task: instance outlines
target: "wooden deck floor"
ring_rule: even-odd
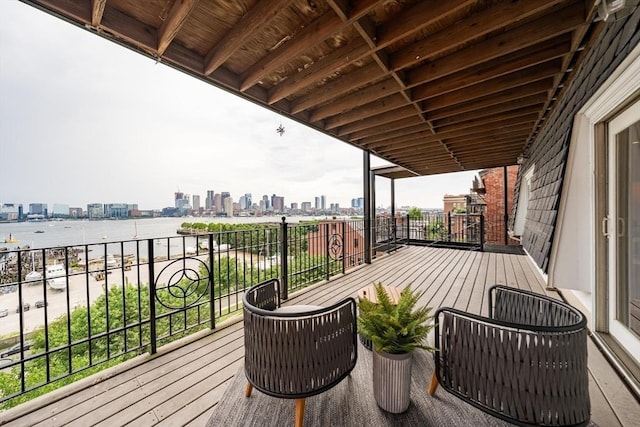
[[[88,425],[110,426],[124,425],[137,426],[204,426],[214,408],[243,359],[243,330],[239,316],[213,332],[202,333],[188,340],[166,346],[155,356],[143,355],[119,367],[115,367],[0,414],[0,424],[11,426],[35,426]],[[527,256],[417,247],[405,247],[393,254],[379,258],[373,263],[329,282],[318,285],[294,295],[287,304],[329,304],[347,296],[354,296],[361,287],[380,281],[390,285],[402,286],[411,283],[414,288],[426,290],[422,303],[435,307],[448,306],[483,314],[487,312],[486,291],[492,285],[498,283],[557,296],[545,290],[543,280]],[[636,425],[640,417],[640,405],[626,389],[592,343],[589,342],[590,390],[592,405],[592,420],[601,426]]]

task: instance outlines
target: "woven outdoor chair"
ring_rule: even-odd
[[[489,291],[489,318],[449,308],[440,308],[435,315],[437,323],[435,338],[435,369],[428,392],[433,396],[439,383],[445,390],[492,415],[518,425],[585,426],[590,420],[590,403],[588,390],[586,317],[579,311],[560,301],[535,293],[502,286],[493,286]]]
[[[301,427],[303,423],[305,398],[319,394],[335,386],[351,372],[357,362],[357,338],[356,303],[353,298],[347,298],[329,307],[305,306],[292,306],[280,307],[279,280],[273,279],[254,286],[246,292],[243,298],[244,308],[245,372],[248,382],[245,395],[250,398],[253,387],[270,396],[296,400],[295,427]]]

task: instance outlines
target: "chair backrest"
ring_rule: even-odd
[[[536,327],[551,327],[555,331],[563,331],[580,330],[586,328],[586,318],[580,311],[561,301],[540,294],[499,285],[495,285],[489,289],[489,317],[493,319],[519,325],[525,325],[540,330]]]
[[[279,307],[281,303],[280,296],[280,283],[278,279],[270,279],[259,284],[249,289],[245,294],[243,298],[245,307],[246,306],[264,310],[272,311]]]
[[[586,319],[580,312],[560,301],[525,291],[498,286],[490,289],[491,317],[484,317],[449,308],[440,308],[435,315],[437,324],[434,356],[438,381],[444,389],[488,413],[518,425],[587,425],[590,415],[590,405],[588,388]]]
[[[302,398],[318,394],[332,387],[349,374],[355,366],[357,358],[357,338],[356,303],[353,298],[347,298],[332,306],[303,313],[280,313],[253,306],[253,302],[272,301],[265,304],[270,308],[273,304],[273,298],[264,298],[264,288],[273,290],[273,284],[262,283],[247,291],[244,297],[245,372],[248,380],[255,388],[271,396],[287,398]]]

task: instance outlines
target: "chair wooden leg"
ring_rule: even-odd
[[[305,399],[296,399],[296,404],[295,423],[295,427],[302,427],[303,425],[304,412],[305,404]]]
[[[245,397],[250,397],[252,392],[252,384],[248,382],[247,383],[245,390]]]
[[[428,391],[428,393],[432,396],[434,395],[438,386],[438,382],[437,377],[435,371],[434,371],[432,375],[431,381],[430,384]]]

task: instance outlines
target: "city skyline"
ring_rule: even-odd
[[[0,9],[0,122],[0,156],[4,160],[0,172],[0,203],[67,203],[71,206],[83,206],[98,201],[139,204],[141,210],[172,205],[170,194],[176,191],[200,195],[203,201],[207,190],[219,188],[234,194],[281,194],[290,202],[311,202],[320,187],[330,202],[347,206],[353,197],[362,196],[362,151],[302,125],[114,44],[18,2],[0,2]],[[396,180],[396,205],[411,205],[426,208],[441,206],[444,193],[468,193],[475,171],[453,174]],[[390,205],[388,179],[377,179],[376,200],[378,205]],[[372,166],[387,164],[374,156]],[[285,133],[276,132],[281,125]]]
[[[234,204],[240,204],[240,210],[249,210],[259,206],[268,198],[267,208],[273,209],[272,198],[282,199],[286,210],[293,209],[305,210],[301,207],[307,205],[313,210],[329,210],[334,206],[341,208],[362,208],[363,196],[354,196],[345,206],[327,199],[325,195],[312,196],[309,200],[297,201],[287,201],[286,196],[273,193],[270,197],[267,193],[252,200],[252,193],[245,193],[236,200],[230,192],[221,192],[217,193],[212,190],[206,190],[207,195],[204,199],[198,194],[191,194],[184,192],[174,192],[174,203],[170,205],[153,207],[146,210],[160,211],[168,208],[181,208],[187,206],[196,211],[209,211],[218,205],[212,201],[202,205],[201,200],[206,200],[211,195],[227,195]],[[32,201],[25,203],[16,203],[0,200],[0,214],[6,206],[21,207],[24,214],[42,215],[46,213],[50,216],[61,215],[69,215],[67,211],[81,209],[86,213],[93,207],[97,206],[104,207],[115,205],[127,206],[135,210],[144,210],[138,208],[139,204],[135,201],[95,201],[82,205],[72,205],[63,201],[51,203]],[[379,204],[376,208],[390,208]],[[250,201],[245,201],[248,196]]]

